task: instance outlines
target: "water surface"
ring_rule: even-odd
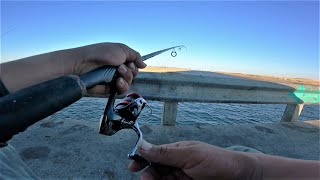
[[[188,125],[197,123],[214,125],[231,124],[246,124],[265,123],[278,122],[280,121],[286,106],[281,104],[235,104],[213,103],[178,103],[177,124],[181,124]],[[89,121],[98,122],[106,104],[107,100],[103,98],[91,98],[85,97],[61,111],[54,114],[51,117],[55,119],[67,120],[68,119],[87,120]],[[142,124],[161,124],[163,102],[157,101],[148,101],[149,104],[152,110],[152,115],[150,109],[146,107],[140,116],[139,121]],[[320,105],[305,105],[301,114],[298,120],[302,121],[305,120],[311,120],[320,119]]]

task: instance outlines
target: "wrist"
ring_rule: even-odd
[[[80,74],[79,70],[79,66],[84,59],[84,53],[82,49],[78,48],[74,48],[70,49],[60,50],[58,53],[58,61],[61,61],[57,64],[61,64],[62,65],[61,72],[63,75],[67,75],[71,74],[78,75]]]

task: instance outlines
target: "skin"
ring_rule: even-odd
[[[107,65],[114,66],[118,66],[117,71],[120,77],[116,81],[117,88],[120,94],[126,92],[133,79],[138,73],[138,68],[143,68],[147,65],[143,62],[139,53],[124,44],[116,43],[100,43],[81,47],[51,52],[4,63],[0,65],[0,76],[2,80],[9,92],[14,92],[27,87],[52,79],[69,74],[80,75],[101,66]],[[108,94],[110,87],[108,86],[97,86],[89,91],[90,94]]]
[[[210,179],[250,179],[254,180],[265,179],[320,179],[320,164],[318,161],[304,160],[300,160],[262,154],[240,152],[228,150],[204,143],[195,141],[185,141],[161,145],[157,146],[143,141],[139,149],[140,153],[147,161],[158,164],[149,166],[133,160],[129,165],[129,171],[137,172],[145,168],[145,169],[141,174],[141,180],[164,179],[199,179],[203,180]]]

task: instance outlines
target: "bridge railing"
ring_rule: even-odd
[[[287,104],[281,121],[289,122],[297,120],[305,104],[319,103],[319,87],[308,87],[300,88],[296,85],[284,85],[275,83],[251,80],[239,78],[217,77],[202,76],[196,75],[189,75],[178,73],[163,73],[141,72],[134,81],[129,91],[139,93],[146,99],[151,100],[162,101],[164,102],[162,120],[162,125],[175,125],[178,106],[178,102],[191,102],[214,103],[233,103],[256,104]]]

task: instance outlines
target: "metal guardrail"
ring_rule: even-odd
[[[319,103],[319,87],[300,88],[299,86],[291,85],[292,86],[268,82],[244,79],[243,78],[213,77],[194,75],[189,75],[178,73],[169,73],[171,72],[161,73],[141,72],[135,79],[129,91],[142,94],[145,99],[151,100],[164,101],[162,124],[165,125],[175,125],[177,112],[178,102],[192,102],[215,103],[234,103],[257,104],[287,104],[281,121],[289,122],[297,120],[303,108],[303,104],[308,104]]]

